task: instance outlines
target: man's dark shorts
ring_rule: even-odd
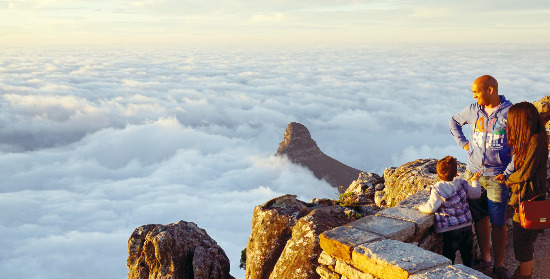
[[[488,216],[489,216],[488,205],[488,199],[486,190],[482,187],[481,188],[481,197],[478,199],[468,199],[469,208],[474,222],[477,222]]]

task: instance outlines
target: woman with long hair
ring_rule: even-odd
[[[545,123],[543,123],[540,115],[534,105],[528,102],[522,102],[514,105],[510,108],[507,119],[507,126],[506,130],[509,144],[512,150],[513,162],[515,170],[505,181],[507,186],[511,188],[512,195],[509,204],[515,208],[519,207],[519,200],[524,201],[531,199],[542,194],[546,194],[548,189],[547,180],[548,138],[545,128]],[[513,217],[513,242],[515,257],[520,263],[514,274],[514,278],[531,278],[534,258],[534,244],[540,231],[536,230],[529,230],[521,227],[519,217],[516,212]]]

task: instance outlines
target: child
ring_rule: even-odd
[[[464,266],[473,267],[473,260],[472,249],[473,245],[472,226],[472,217],[468,205],[467,198],[476,199],[480,197],[481,191],[478,180],[481,175],[480,171],[472,176],[473,187],[466,181],[460,178],[453,179],[457,176],[457,162],[455,157],[447,156],[437,162],[437,175],[441,180],[431,187],[431,193],[428,201],[417,208],[424,213],[435,213],[435,233],[442,233],[443,239],[443,255],[449,259],[454,263],[456,251],[459,249]]]

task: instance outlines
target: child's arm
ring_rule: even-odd
[[[481,172],[476,172],[478,173],[473,174],[472,179],[472,185],[470,185],[466,180],[465,183],[468,183],[467,192],[467,194],[468,198],[475,199],[476,199],[480,198],[481,194],[481,188],[479,183],[478,180],[481,176]]]
[[[423,213],[427,213],[427,214],[436,212],[439,207],[441,206],[442,202],[441,198],[432,188],[430,196],[427,202],[419,206],[417,209]]]

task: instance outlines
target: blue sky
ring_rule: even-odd
[[[460,43],[550,43],[550,2],[541,0],[529,1],[502,0],[498,1],[456,1],[444,0],[410,1],[346,0],[261,1],[253,0],[148,0],[138,1],[116,0],[18,0],[14,1],[0,1],[0,45],[113,44],[122,44],[243,43],[251,44],[262,43],[272,44],[305,43]]]

